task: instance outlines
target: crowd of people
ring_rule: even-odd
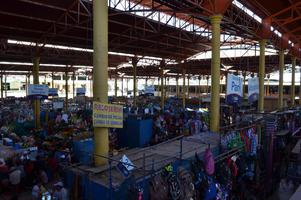
[[[42,104],[41,118],[41,129],[35,129],[33,119],[33,105],[26,99],[16,100],[0,105],[0,129],[1,135],[0,150],[0,194],[8,194],[16,200],[19,192],[28,191],[29,187],[32,191],[32,199],[41,199],[42,196],[46,197],[51,196],[55,199],[63,200],[68,199],[68,194],[67,190],[64,186],[63,166],[69,165],[74,162],[78,162],[77,158],[75,158],[72,145],[74,140],[81,140],[93,137],[92,116],[92,110],[80,108],[66,111],[59,109],[54,110]],[[207,110],[183,108],[181,100],[173,98],[167,99],[163,108],[160,107],[160,99],[154,97],[150,98],[140,98],[137,106],[133,106],[133,102],[126,100],[124,108],[124,118],[130,115],[143,116],[153,120],[153,138],[150,145],[159,143],[180,135],[196,135],[208,130],[209,123]],[[110,150],[113,151],[118,145],[118,138],[113,128],[109,133],[110,143]]]
[[[81,139],[81,137],[91,137],[92,120],[91,111],[79,110],[71,112],[63,112],[62,110],[50,111],[43,110],[41,116],[41,129],[36,129],[33,125],[33,111],[32,107],[28,101],[20,101],[16,104],[1,104],[0,115],[0,130],[1,134],[0,147],[0,195],[13,199],[18,199],[19,194],[23,194],[31,190],[31,199],[50,199],[65,200],[69,199],[67,190],[64,186],[64,168],[77,160],[73,157],[72,145],[73,139]]]

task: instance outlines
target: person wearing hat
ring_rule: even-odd
[[[55,190],[53,195],[54,199],[59,200],[68,200],[68,193],[66,188],[64,188],[64,186],[63,182],[59,181],[61,182],[56,182],[58,183],[54,184],[54,188]]]

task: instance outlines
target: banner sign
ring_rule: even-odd
[[[118,170],[122,173],[124,177],[128,177],[129,176],[131,171],[134,169],[134,165],[133,164],[126,155],[123,155],[121,159],[120,158],[120,162],[117,165]]]
[[[123,128],[123,106],[111,104],[106,104],[98,102],[93,102],[93,126],[95,127],[99,127],[118,128]]]
[[[85,96],[86,92],[86,88],[76,88],[76,96]]]
[[[48,96],[58,96],[58,89],[56,88],[49,88],[48,92]]]
[[[145,94],[154,94],[155,93],[155,89],[154,85],[150,85],[152,86],[145,86]]]
[[[227,79],[227,87],[226,102],[229,104],[240,104],[243,96],[243,81],[241,77],[233,75],[234,74],[228,74]]]
[[[53,103],[53,109],[57,110],[58,109],[63,109],[64,105],[64,102],[62,101],[56,101],[54,102]]]
[[[28,88],[28,96],[29,98],[38,99],[46,99],[48,98],[48,94],[49,90],[48,85],[40,84],[30,84]]]
[[[259,96],[259,81],[258,77],[254,77],[256,78],[249,78],[248,81],[248,99],[249,103],[253,103],[253,102],[258,100]]]

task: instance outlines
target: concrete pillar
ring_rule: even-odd
[[[295,75],[296,61],[296,57],[292,57],[292,76],[291,91],[291,103],[292,101],[291,105],[292,107],[295,106]]]
[[[183,69],[182,75],[183,77],[183,93],[182,91],[183,94],[182,104],[184,110],[186,107],[186,87],[185,83],[186,75],[186,69]]]
[[[264,91],[264,87],[265,69],[265,51],[266,39],[265,41],[264,39],[259,41],[260,49],[259,66],[259,95],[258,106],[258,110],[259,112],[263,112],[264,110],[264,95],[265,97]]]
[[[93,101],[97,101],[103,103],[108,103],[108,8],[107,1],[93,1],[93,47],[94,51],[93,56]],[[98,128],[94,127],[94,143],[95,163],[97,166],[104,165],[107,161],[106,159],[98,156],[108,156],[109,150],[109,145],[108,128]]]
[[[34,111],[35,127],[36,129],[40,129],[41,125],[40,124],[40,101],[41,100],[38,99],[34,100]],[[39,84],[39,69],[40,59],[39,57],[35,57],[33,61],[33,84]]]
[[[137,76],[136,78],[137,72],[137,65],[138,61],[136,57],[135,56],[132,60],[133,68],[133,92],[134,102],[134,106],[138,105],[137,104],[137,96],[136,98],[137,92]]]
[[[67,112],[68,110],[68,88],[69,90],[68,83],[68,73],[66,70],[65,75],[65,108]]]
[[[210,131],[217,132],[219,132],[220,114],[220,24],[222,19],[222,15],[214,15],[210,17],[211,24],[212,26],[212,38],[211,42],[212,46],[212,50],[211,71],[211,94],[210,113]]]
[[[279,80],[278,95],[279,95],[278,98],[278,108],[280,111],[283,107],[283,81],[284,65],[284,50],[281,49],[279,52]]]

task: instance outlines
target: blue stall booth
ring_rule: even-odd
[[[125,120],[124,127],[121,129],[117,129],[119,145],[119,147],[123,148],[127,147],[128,148],[132,148],[148,146],[151,141],[153,132],[152,130],[153,128],[153,120],[151,119],[144,119],[137,117],[130,117]]]

